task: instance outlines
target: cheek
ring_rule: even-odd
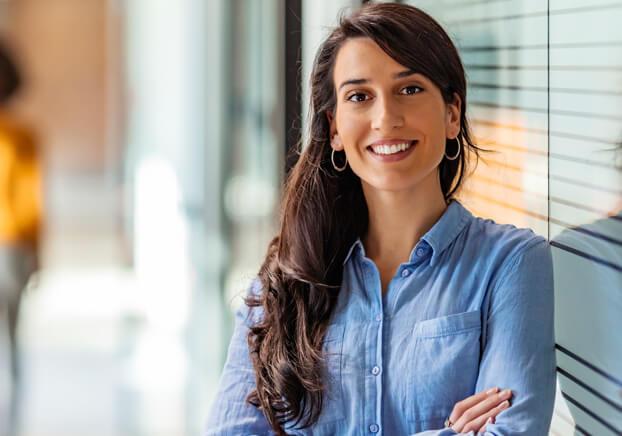
[[[443,151],[445,147],[446,131],[445,121],[443,117],[442,113],[435,113],[431,111],[425,111],[417,110],[410,113],[407,122],[414,132],[419,132],[422,137],[425,137],[428,147],[435,148],[441,148]]]
[[[445,125],[444,113],[437,108],[429,105],[418,105],[407,111],[406,119],[408,124],[424,131],[434,131],[443,130]]]
[[[362,176],[361,172],[366,172],[366,167],[369,163],[367,161],[366,151],[362,145],[360,148],[354,145],[346,145],[345,150],[349,163],[349,164],[354,172],[361,177]]]
[[[359,130],[367,121],[366,117],[363,111],[342,110],[342,111],[338,113],[336,120],[340,133],[342,134]]]
[[[347,153],[357,152],[357,149],[361,150],[361,147],[364,147],[365,142],[369,137],[369,122],[366,118],[356,114],[348,114],[340,117],[337,123],[338,126],[339,136],[344,146]]]

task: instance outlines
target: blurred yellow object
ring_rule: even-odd
[[[35,137],[32,131],[5,113],[0,112],[0,245],[27,245],[37,251],[39,245],[41,221],[41,181],[40,158]]]

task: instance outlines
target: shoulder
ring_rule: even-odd
[[[513,224],[500,224],[491,219],[474,216],[468,229],[468,243],[479,253],[488,258],[489,264],[499,269],[506,270],[513,267],[526,256],[550,257],[550,248],[548,240],[544,237],[535,233],[532,229],[519,227]]]
[[[469,243],[475,244],[485,253],[505,259],[514,259],[524,253],[532,250],[545,247],[548,249],[548,240],[544,237],[535,233],[531,228],[518,227],[513,224],[500,224],[491,219],[478,217],[474,216],[470,224],[468,231],[468,235]]]
[[[259,276],[256,276],[251,279],[249,284],[245,288],[238,302],[236,313],[236,317],[239,321],[244,323],[248,328],[256,325],[262,321],[264,312],[262,306],[249,306],[247,302],[250,300],[260,300],[263,292],[263,286]]]

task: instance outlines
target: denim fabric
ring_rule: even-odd
[[[378,268],[366,255],[360,239],[353,244],[344,262],[344,275],[335,312],[324,342],[328,363],[326,400],[319,421],[310,428],[299,430],[288,428],[288,434],[312,435],[455,435],[454,430],[442,428],[455,403],[475,393],[496,386],[513,390],[511,406],[499,414],[495,423],[488,425],[486,435],[536,436],[548,434],[554,404],[556,380],[554,345],[554,304],[552,258],[548,241],[531,230],[476,217],[457,200],[452,200],[443,215],[413,248],[409,260],[399,266],[383,298]],[[246,338],[249,325],[261,315],[244,306],[236,315],[237,320],[219,390],[207,424],[207,435],[272,435],[261,412],[244,401],[254,384],[254,374],[249,359]],[[259,292],[259,281],[255,280],[249,292]]]

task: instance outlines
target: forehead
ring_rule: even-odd
[[[372,39],[365,37],[359,37],[346,40],[338,51],[336,56],[333,74],[334,83],[337,87],[342,81],[353,79],[381,80],[385,78],[393,80],[395,75],[408,69],[407,67],[399,63],[382,50]],[[418,74],[412,77],[426,80],[425,76]]]

